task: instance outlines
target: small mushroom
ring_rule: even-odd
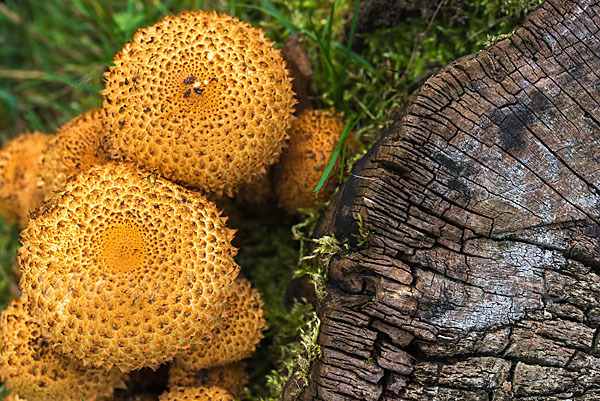
[[[38,184],[44,194],[44,199],[48,199],[53,196],[56,191],[63,187],[67,179],[80,172],[88,170],[92,166],[105,163],[108,159],[102,147],[103,137],[103,120],[104,110],[98,107],[80,115],[57,129],[57,134],[50,139],[40,159],[39,177]]]
[[[111,162],[91,169],[69,180],[63,190],[41,206],[21,234],[23,247],[19,250],[19,262],[22,272],[20,288],[31,299],[31,311],[39,321],[45,334],[62,353],[71,353],[85,364],[108,369],[115,365],[124,372],[146,367],[155,368],[191,346],[192,339],[212,333],[215,323],[223,313],[228,288],[237,275],[240,267],[232,260],[237,250],[230,244],[233,234],[214,205],[199,195],[151,173],[141,171],[130,165]]]
[[[169,381],[171,385],[177,382],[188,381],[196,375],[199,371],[236,362],[251,356],[254,352],[260,340],[264,337],[263,331],[267,328],[263,310],[263,303],[257,290],[251,288],[250,282],[244,278],[238,278],[230,288],[231,295],[228,301],[229,306],[223,317],[224,321],[223,325],[215,328],[212,336],[205,340],[195,343],[189,350],[179,354],[169,369]]]
[[[39,170],[39,160],[51,136],[36,132],[19,135],[4,145],[0,151],[0,213],[6,221],[19,227],[24,227],[27,222],[30,213],[37,207],[43,199],[43,195],[37,186],[37,177]]]
[[[241,395],[245,387],[249,381],[249,376],[247,372],[247,366],[245,362],[238,362],[230,364],[207,369],[202,369],[196,372],[192,375],[187,372],[180,369],[173,370],[169,374],[169,386],[175,386],[190,387],[207,385],[210,386],[217,386],[225,389],[231,393],[234,397]]]
[[[326,167],[330,156],[336,147],[345,126],[345,121],[335,116],[335,110],[331,109],[327,111],[305,110],[300,114],[290,130],[290,141],[274,171],[274,189],[279,201],[279,205],[290,214],[299,214],[298,208],[313,208],[320,202],[326,201],[332,194],[339,176],[340,163],[339,158],[324,185],[317,194],[310,192],[317,186]]]
[[[113,65],[105,75],[104,108],[107,112],[107,145],[112,157],[157,169],[167,178],[188,187],[220,195],[224,192],[231,197],[238,185],[250,181],[253,177],[264,173],[265,167],[277,161],[285,145],[295,103],[290,76],[280,53],[259,29],[226,15],[197,11],[166,17],[152,26],[139,30],[114,58]]]
[[[41,336],[41,328],[29,313],[26,296],[14,301],[5,308],[0,317],[0,342],[2,346],[0,352],[0,378],[5,384],[7,389],[13,390],[11,397],[15,400],[22,399],[44,401],[94,400],[112,396],[114,388],[125,388],[124,376],[116,369],[109,370],[90,368],[85,368],[81,362],[58,353],[46,339]]]
[[[160,395],[159,401],[234,401],[233,395],[223,388],[215,386],[202,386],[198,387],[175,387]]]
[[[230,364],[223,366],[211,368],[206,371],[207,378],[206,385],[213,386],[217,386],[225,389],[231,393],[235,397],[242,395],[244,388],[249,382],[249,376],[247,370],[247,364],[244,362],[238,362],[236,363]]]

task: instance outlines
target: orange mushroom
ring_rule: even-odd
[[[0,213],[6,221],[23,228],[27,222],[30,213],[37,207],[43,199],[43,195],[37,186],[37,178],[39,171],[39,160],[51,136],[37,132],[33,132],[19,135],[4,145],[0,152]]]
[[[19,249],[19,262],[22,272],[20,288],[31,299],[31,311],[40,322],[44,334],[61,351],[82,360],[84,364],[108,369],[115,365],[124,372],[147,367],[155,368],[191,346],[193,339],[210,334],[224,310],[228,288],[237,275],[240,267],[232,260],[237,250],[230,245],[233,234],[213,204],[199,195],[153,174],[141,171],[128,164],[108,163],[94,168],[69,180],[63,190],[41,206],[21,234],[23,246]]]
[[[102,164],[108,160],[102,146],[103,138],[103,120],[104,112],[102,108],[91,110],[78,116],[57,129],[57,134],[50,139],[40,159],[39,178],[38,185],[44,193],[44,199],[48,199],[65,184],[66,180],[78,173],[86,170],[95,165]]]
[[[339,159],[324,185],[317,194],[311,192],[318,184],[325,169],[330,156],[337,144],[343,131],[345,124],[344,120],[336,118],[334,108],[327,111],[305,110],[300,114],[290,130],[290,141],[288,146],[284,151],[274,173],[274,188],[279,201],[279,205],[291,214],[298,214],[298,208],[313,208],[320,202],[326,201],[331,195],[335,188],[340,166]]]
[[[202,370],[237,362],[252,355],[263,336],[263,331],[267,328],[262,307],[263,303],[257,290],[251,288],[250,282],[244,278],[238,278],[230,288],[229,306],[223,317],[224,322],[222,326],[217,326],[211,336],[202,341],[198,341],[187,351],[179,354],[170,367],[169,373],[170,377],[174,377],[173,381],[185,380],[185,376],[192,377]]]
[[[67,357],[57,352],[49,341],[41,335],[41,328],[29,313],[26,296],[14,301],[1,313],[0,321],[0,378],[5,384],[7,389],[13,390],[12,396],[16,401],[20,397],[29,400],[49,401],[94,400],[112,396],[114,388],[125,388],[124,376],[116,369],[107,371],[103,369],[85,368],[81,362]]]
[[[113,65],[105,75],[104,108],[107,112],[107,145],[113,157],[157,169],[166,177],[187,187],[218,194],[225,193],[231,196],[238,186],[265,172],[265,167],[277,161],[286,142],[295,102],[290,77],[279,51],[274,49],[262,30],[226,15],[197,11],[184,12],[177,16],[167,16],[152,26],[139,30],[114,58]]]
[[[174,369],[169,372],[169,386],[193,387],[196,386],[217,386],[225,389],[231,393],[234,397],[241,395],[249,380],[249,376],[246,370],[247,366],[245,362],[238,362],[230,364],[197,371],[192,375],[181,369]]]
[[[223,388],[214,386],[202,386],[198,387],[176,387],[160,395],[159,401],[234,401],[233,395]]]

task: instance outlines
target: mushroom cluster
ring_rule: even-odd
[[[249,378],[242,360],[253,354],[267,328],[260,293],[242,276],[234,258],[238,250],[230,244],[235,234],[214,202],[241,192],[277,194],[281,205],[291,213],[326,199],[332,192],[322,191],[318,199],[307,193],[315,186],[344,125],[334,112],[307,111],[295,118],[291,78],[281,55],[259,29],[226,15],[197,11],[166,17],[152,26],[139,30],[117,55],[105,75],[103,108],[92,110],[59,127],[56,134],[27,133],[18,137],[0,149],[0,215],[23,229],[18,257],[21,296],[2,312],[0,330],[0,378],[16,400],[113,400],[115,389],[124,388],[130,372],[169,364],[168,391],[160,396],[160,400],[228,400],[240,394]],[[267,191],[253,191],[252,185],[269,186]],[[274,178],[266,171],[276,164]]]

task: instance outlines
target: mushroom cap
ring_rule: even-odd
[[[279,205],[291,214],[298,214],[298,208],[312,208],[320,201],[326,201],[334,191],[337,177],[339,177],[339,159],[324,185],[317,194],[311,192],[318,184],[331,154],[334,150],[343,131],[346,122],[339,118],[335,118],[335,110],[331,109],[327,111],[305,110],[300,114],[290,130],[290,141],[274,171],[274,189],[279,201]]]
[[[263,331],[267,328],[263,310],[263,303],[257,290],[251,288],[250,282],[244,278],[238,278],[230,288],[231,295],[228,301],[229,306],[223,317],[224,321],[221,326],[216,327],[211,337],[206,341],[194,344],[189,351],[179,354],[170,367],[169,374],[175,377],[193,376],[200,370],[228,364],[242,360],[252,355],[263,336]]]
[[[57,129],[57,134],[50,139],[44,153],[40,159],[40,176],[38,184],[43,190],[45,199],[49,199],[58,190],[62,188],[68,178],[80,172],[88,170],[92,166],[107,162],[107,156],[102,147],[103,139],[103,125],[104,111],[100,107],[81,114]]]
[[[30,213],[39,205],[43,198],[42,192],[37,188],[37,178],[39,170],[39,160],[51,136],[36,132],[19,135],[4,145],[0,151],[0,213],[7,221],[20,227],[24,227],[27,222]]]
[[[179,369],[169,371],[169,386],[180,386],[184,387],[203,386],[217,386],[225,389],[231,393],[234,397],[241,395],[245,386],[249,381],[249,376],[247,372],[247,364],[244,362],[237,362],[235,363],[198,371],[191,375],[187,372]]]
[[[111,162],[91,169],[69,180],[63,190],[40,207],[21,234],[23,246],[19,249],[19,262],[22,270],[21,289],[31,300],[32,313],[43,323],[44,333],[65,353],[71,353],[86,364],[108,368],[115,365],[125,372],[146,367],[154,368],[191,346],[192,340],[210,332],[222,315],[228,287],[238,274],[239,268],[232,259],[237,250],[230,245],[233,234],[213,204],[199,195],[151,173],[142,172],[130,165]]]
[[[94,401],[98,398],[111,397],[115,388],[125,388],[124,377],[118,370],[114,369],[107,371],[103,369],[85,368],[81,362],[67,357],[57,352],[41,335],[40,327],[29,313],[26,297],[22,297],[17,300],[13,301],[5,308],[0,317],[0,375],[1,380],[5,382],[6,388],[13,390],[13,394],[29,400],[50,400],[54,401],[65,400],[78,400],[82,399]]]
[[[198,387],[175,387],[160,395],[159,401],[234,401],[233,395],[223,388],[215,386],[202,386]]]
[[[215,193],[232,195],[236,186],[263,172],[266,166],[276,162],[285,144],[295,102],[290,77],[279,50],[274,49],[262,30],[223,14],[194,11],[166,17],[152,26],[139,30],[115,57],[112,66],[106,74],[103,108],[107,109],[106,144],[113,158],[131,161],[157,169],[166,177],[187,187]]]
[[[217,386],[225,389],[231,393],[235,397],[240,396],[243,392],[245,387],[249,381],[249,375],[247,371],[247,364],[244,362],[238,362],[236,363],[230,364],[223,366],[211,368],[206,371],[207,378],[206,385]]]

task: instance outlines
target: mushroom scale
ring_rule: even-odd
[[[199,387],[176,387],[160,395],[159,401],[234,401],[233,395],[221,387],[213,386],[203,386]]]
[[[51,136],[38,132],[20,134],[4,145],[0,152],[0,213],[7,221],[20,227],[25,227],[31,211],[38,207],[43,198],[43,193],[38,188],[37,184],[39,169],[39,160]]]
[[[230,285],[240,270],[233,258],[237,250],[231,246],[234,231],[227,228],[215,206],[201,196],[151,173],[143,172],[130,165],[111,162],[94,168],[69,180],[63,190],[39,208],[21,235],[22,241],[18,259],[22,272],[20,288],[30,298],[32,312],[40,321],[45,334],[64,353],[69,353],[87,364],[109,368],[116,365],[123,373],[146,367],[154,368],[190,347],[193,340],[209,334],[220,320]]]
[[[104,111],[100,107],[81,114],[57,129],[57,133],[49,142],[40,160],[40,178],[38,184],[42,189],[44,194],[44,199],[48,199],[63,186],[68,178],[95,165],[102,164],[107,161],[107,156],[103,150],[103,125]]]
[[[238,186],[265,172],[265,167],[277,161],[285,144],[295,102],[290,77],[280,52],[272,47],[273,43],[264,37],[264,31],[226,15],[197,11],[166,17],[152,26],[139,30],[115,57],[113,66],[105,73],[104,107],[107,111],[107,147],[114,159],[131,161],[157,169],[166,177],[185,186],[220,195],[224,192],[231,197]]]
[[[14,400],[25,399],[31,401],[63,401],[84,399],[92,401],[112,396],[114,388],[125,388],[124,376],[116,369],[108,371],[104,369],[85,368],[81,362],[67,357],[57,352],[46,339],[42,338],[40,327],[29,313],[26,297],[20,297],[5,308],[0,317],[0,379],[5,382],[6,388],[13,390],[12,396]]]
[[[252,355],[263,336],[263,331],[267,328],[263,310],[263,303],[257,290],[252,288],[250,282],[245,278],[237,278],[230,289],[230,296],[228,300],[228,308],[223,317],[223,326],[216,327],[211,337],[203,341],[195,343],[190,350],[180,354],[171,365],[169,371],[170,381],[172,376],[174,381],[182,380],[186,377],[192,377],[201,370],[224,365],[239,361]]]
[[[343,131],[346,121],[335,117],[335,110],[331,109],[327,111],[305,110],[300,114],[290,130],[290,141],[274,171],[274,189],[279,201],[279,205],[291,214],[298,214],[298,208],[314,208],[319,201],[326,201],[334,191],[337,177],[339,177],[339,160],[317,195],[311,192],[318,184],[331,154],[334,150]]]

